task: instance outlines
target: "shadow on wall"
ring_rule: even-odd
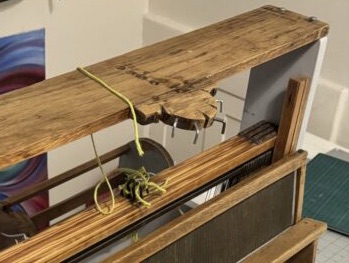
[[[17,3],[22,2],[22,0],[0,0],[0,12],[12,7],[15,4],[19,4]]]

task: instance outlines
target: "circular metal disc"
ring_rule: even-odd
[[[147,138],[140,138],[140,142],[144,152],[144,156],[140,157],[137,151],[136,146],[134,141],[129,142],[130,150],[128,151],[119,158],[119,168],[130,168],[136,170],[140,169],[143,165],[147,172],[153,173],[157,173],[161,171],[174,165],[174,162],[167,150],[160,144],[151,139]]]

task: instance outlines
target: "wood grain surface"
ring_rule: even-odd
[[[278,138],[275,147],[273,157],[273,161],[276,161],[280,159],[284,156],[289,154],[295,151],[297,145],[301,127],[308,99],[309,91],[310,91],[309,78],[299,78],[297,79],[290,79],[289,82],[284,101],[281,118],[278,131]]]
[[[200,128],[209,126],[216,111],[216,104],[209,91],[217,81],[270,60],[313,42],[328,34],[328,25],[320,21],[310,21],[307,17],[271,6],[266,6],[189,33],[86,67],[91,72],[102,79],[113,88],[128,97],[135,105],[139,121],[143,124],[160,121],[171,124],[176,116],[180,118],[179,127],[192,129],[195,121]],[[20,90],[11,92],[0,96],[0,169],[47,151],[129,118],[129,110],[127,105],[78,71],[73,71],[41,82]]]
[[[47,229],[31,238],[26,242],[15,245],[0,253],[0,262],[59,262],[79,252],[111,235],[140,220],[146,216],[165,207],[175,200],[203,186],[209,182],[249,160],[273,148],[275,143],[275,137],[267,140],[259,144],[256,144],[239,136],[236,136],[218,145],[207,150],[192,158],[188,159],[177,165],[165,170],[153,178],[160,182],[169,180],[166,193],[160,196],[154,195],[146,197],[146,200],[152,204],[150,208],[143,207],[139,208],[132,205],[127,201],[119,197],[116,199],[117,209],[112,215],[103,215],[98,212],[94,208],[83,211],[72,217]]]
[[[257,172],[253,175],[197,208],[190,211],[157,230],[135,244],[110,257],[106,262],[116,262],[120,263],[133,262],[141,262],[156,253],[189,234],[198,228],[206,224],[210,224],[212,220],[218,220],[216,218],[238,204],[252,197],[269,186],[279,181],[294,171],[298,170],[306,161],[307,152],[297,152],[290,156],[284,158]],[[268,212],[272,217],[277,218],[281,209],[277,209],[268,202],[268,204],[257,204],[264,210],[271,209],[273,213]],[[221,231],[230,231],[229,228],[233,228],[237,221],[229,219],[222,223],[225,229],[217,232],[218,235],[224,235]],[[219,249],[223,256],[223,250],[230,250],[233,240],[220,245]],[[207,240],[206,249],[213,253],[214,249],[210,250],[220,238],[213,240]],[[244,222],[238,221],[242,225],[237,225],[238,228],[243,228],[243,224],[249,228],[252,224],[247,217]],[[249,219],[263,222],[264,218],[258,218],[263,213],[257,213]],[[271,198],[276,200],[280,191],[274,190]],[[292,221],[292,211],[288,211],[289,217],[287,221],[290,225]],[[277,221],[272,224],[270,224],[272,228],[276,228]],[[215,262],[213,257],[205,262]],[[195,262],[203,262],[193,258],[189,258]],[[243,244],[240,249],[247,246],[249,244]],[[248,205],[243,213],[247,214]],[[268,228],[264,221],[263,227]],[[242,232],[237,235],[241,238]],[[230,257],[232,263],[234,257]],[[257,233],[255,239],[259,238]],[[292,207],[292,197],[290,204]],[[219,256],[220,255],[216,255],[216,260]],[[206,254],[202,250],[202,254]],[[219,260],[216,262],[224,262]],[[284,206],[287,204],[280,204]],[[248,240],[242,239],[246,242]],[[194,256],[199,257],[199,255]]]
[[[285,230],[291,225],[292,217],[292,186],[293,180],[292,176],[287,176],[268,187],[257,192],[250,197],[237,204],[225,212],[217,216],[205,224],[200,226],[188,234],[141,262],[144,263],[156,263],[163,262],[180,263],[184,262],[199,263],[227,263],[240,262],[241,259],[255,250]]]
[[[302,218],[303,205],[304,197],[305,180],[306,176],[306,164],[303,165],[303,166],[298,169],[296,178],[295,187],[295,198],[294,219],[294,223],[298,223]]]
[[[322,234],[326,231],[327,227],[326,223],[321,222],[316,220],[305,218],[294,225],[271,242],[254,253],[241,262],[246,263],[253,263],[266,262],[271,263],[294,262],[300,263],[313,262],[311,261],[303,261],[298,258],[291,258],[303,249],[315,242],[319,237]],[[292,261],[287,261],[288,259],[292,259]],[[314,251],[310,246],[309,248]]]

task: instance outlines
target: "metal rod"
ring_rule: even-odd
[[[216,99],[216,101],[219,105],[219,112],[222,113],[223,111],[223,100],[220,100]]]
[[[226,126],[226,122],[225,120],[221,118],[216,117],[212,120],[222,123],[222,125],[221,134],[225,134]]]
[[[197,122],[194,122],[195,130],[195,135],[193,143],[194,144],[198,143],[197,142],[197,140],[199,136],[200,130],[198,126]]]
[[[178,122],[178,118],[175,118],[172,129],[171,138],[174,138],[175,134],[175,130],[177,127]]]

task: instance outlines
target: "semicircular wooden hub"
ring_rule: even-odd
[[[217,103],[211,92],[216,86],[211,86],[204,89],[199,89],[184,93],[179,92],[176,90],[170,92],[156,98],[156,100],[146,102],[135,106],[137,112],[138,122],[141,124],[147,124],[161,121],[166,124],[171,125],[175,123],[177,128],[189,130],[196,130],[195,124],[200,129],[209,127],[213,124],[213,120],[217,113]]]

